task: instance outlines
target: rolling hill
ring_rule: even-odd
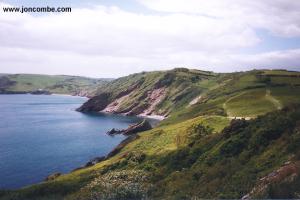
[[[130,75],[99,86],[94,93],[94,97],[90,99],[77,110],[84,112],[97,112],[102,111],[123,114],[148,116],[159,115],[167,117],[153,129],[130,136],[123,143],[116,154],[92,166],[77,170],[68,174],[56,177],[48,181],[14,191],[0,191],[0,199],[30,200],[39,199],[74,199],[78,200],[111,199],[179,199],[216,198],[222,199],[293,198],[299,198],[300,176],[300,73],[281,70],[257,70],[224,74],[179,68],[167,71],[147,72]]]
[[[280,109],[285,106],[290,104],[299,102],[300,72],[289,72],[282,70],[255,70],[246,72],[223,74],[182,68],[178,68],[173,70],[165,71],[147,72],[135,74],[120,78],[99,87],[95,93],[95,97],[92,98],[77,110],[84,112],[100,111],[116,113],[128,115],[140,115],[145,116],[160,115],[178,120],[185,119],[198,116],[200,114],[213,114],[235,118],[239,118],[243,117],[252,118],[262,114]]]
[[[49,93],[66,94],[84,96],[90,96],[96,88],[105,83],[111,80],[109,79],[95,79],[83,77],[74,76],[56,75],[44,75],[22,74],[0,74],[0,94],[15,94],[30,93],[38,91],[41,91],[41,93]]]

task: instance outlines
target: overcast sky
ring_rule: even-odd
[[[50,0],[0,0],[0,73],[26,73],[79,75],[94,77],[118,77],[136,72],[167,69],[178,67],[184,67],[221,72],[241,71],[260,68],[300,70],[300,0],[156,0],[91,0],[87,1],[73,0],[62,0],[58,1]],[[3,13],[2,6],[72,6],[72,13],[57,14],[57,13],[35,15],[18,13]]]

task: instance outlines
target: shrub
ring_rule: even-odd
[[[197,140],[204,136],[205,136],[209,135],[213,133],[213,128],[204,125],[200,123],[198,124],[194,124],[187,129],[188,133],[189,136],[188,136],[191,141]]]
[[[220,149],[221,154],[228,156],[233,156],[237,155],[243,151],[244,147],[245,147],[247,142],[246,138],[242,137],[242,135],[236,135],[238,136],[233,137],[223,144]]]

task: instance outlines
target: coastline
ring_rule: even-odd
[[[62,96],[75,97],[79,97],[89,99],[88,97],[84,96],[75,95],[67,94],[63,94],[53,93],[50,95],[57,96]]]
[[[160,115],[150,115],[141,114],[137,115],[132,115],[138,117],[151,119],[161,121],[167,118],[167,117]],[[102,110],[103,111],[99,111],[99,113],[110,114],[114,114],[126,116],[126,113],[117,113],[109,112]]]
[[[42,95],[46,96],[50,95],[55,96],[62,96],[75,97],[79,97],[89,99],[89,97],[85,96],[74,95],[68,94],[60,94],[56,93],[44,94],[34,94],[30,92],[16,92],[10,91],[8,92],[0,92],[0,95]]]
[[[166,117],[161,115],[145,115],[141,114],[136,116],[145,118],[154,119],[160,121],[161,121],[165,119],[166,119]]]

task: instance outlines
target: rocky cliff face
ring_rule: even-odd
[[[97,112],[101,111],[111,113],[115,113],[127,115],[135,115],[148,116],[155,115],[166,116],[175,109],[187,104],[194,98],[201,93],[201,88],[197,83],[214,78],[214,75],[206,72],[184,69],[181,68],[168,71],[140,73],[121,78],[111,82],[103,87],[99,88],[96,96],[92,98],[77,110],[82,112],[92,111]]]
[[[109,103],[110,94],[108,93],[102,93],[90,99],[79,108],[78,107],[77,111],[84,112],[98,112],[103,110]]]
[[[127,136],[152,129],[152,127],[150,123],[147,120],[143,120],[143,121],[132,125],[127,128],[128,129],[118,130],[113,128],[113,129],[107,132],[108,135],[111,135],[122,134]]]

